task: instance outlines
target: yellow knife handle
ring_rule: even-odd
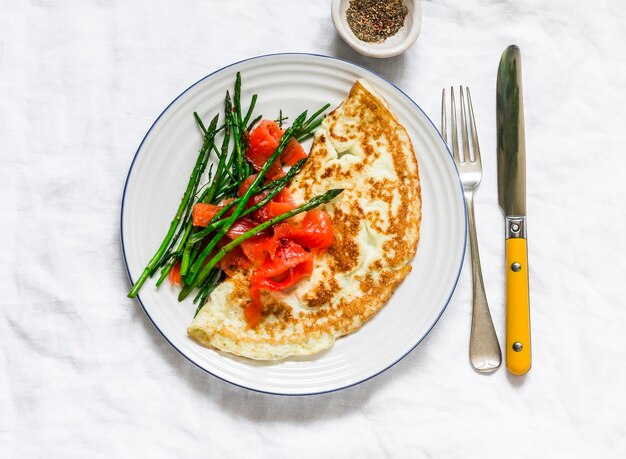
[[[528,372],[531,367],[530,311],[529,296],[527,241],[523,238],[508,238],[506,242],[506,365],[509,372],[515,375],[522,375]]]

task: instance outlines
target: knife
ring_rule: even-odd
[[[528,270],[526,212],[526,184],[524,120],[521,79],[521,60],[520,49],[515,45],[511,45],[503,52],[498,69],[496,95],[497,111],[497,151],[498,197],[505,216],[506,230],[505,254],[506,284],[506,365],[509,372],[515,375],[522,375],[528,372],[531,366],[530,313]]]

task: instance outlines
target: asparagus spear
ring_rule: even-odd
[[[302,142],[313,136],[315,131],[319,125],[323,122],[324,118],[319,116],[331,105],[327,103],[311,116],[304,124],[301,130],[296,134],[296,138],[298,142]]]
[[[242,126],[245,130],[245,128],[249,121],[252,115],[257,99],[257,94],[254,94],[252,97],[250,106],[242,122]]]
[[[198,284],[202,283],[219,261],[230,251],[245,241],[258,234],[262,231],[278,223],[294,216],[300,213],[305,212],[330,201],[342,192],[344,189],[331,189],[323,194],[315,197],[306,203],[290,211],[273,218],[259,225],[243,234],[221,248],[209,261],[203,268],[194,281],[189,284],[182,289],[177,300],[182,301]]]
[[[323,118],[321,118],[307,128],[304,132],[300,133],[297,137],[297,142],[301,143],[310,138],[313,137],[318,126],[323,122]]]
[[[256,95],[252,96],[251,104],[244,118],[242,114],[241,103],[241,75],[239,71],[236,76],[235,87],[235,110],[232,112],[237,123],[238,139],[238,143],[237,143],[243,175],[239,176],[243,180],[252,174],[252,167],[245,157],[245,153],[247,142],[246,134],[245,132],[247,123],[252,114],[252,111],[256,103]]]
[[[169,262],[162,268],[160,276],[156,283],[156,287],[159,287],[165,279],[178,260],[180,253],[184,251],[186,242],[188,240],[189,234],[192,228],[191,214],[188,214],[183,221],[183,226],[182,224],[181,229],[185,228],[182,239],[181,239],[179,244],[175,251],[170,255],[171,258]]]
[[[201,287],[198,293],[194,299],[194,303],[198,304],[197,308],[194,314],[194,319],[199,312],[205,304],[206,300],[211,293],[216,288],[220,281],[222,276],[222,271],[216,267],[212,272],[208,275],[206,280]]]
[[[136,297],[142,285],[153,272],[166,251],[174,235],[182,217],[194,193],[199,181],[200,175],[206,165],[205,157],[209,155],[210,146],[214,139],[216,133],[216,129],[218,118],[217,114],[213,119],[207,133],[188,183],[186,190],[182,198],[176,213],[171,223],[168,231],[164,239],[154,255],[130,291],[127,296],[130,298]]]
[[[241,107],[240,103],[241,95],[241,73],[237,71],[234,90],[234,107],[230,114],[232,119],[232,125],[234,134],[235,158],[235,162],[237,169],[237,177],[241,180],[245,179],[244,175],[245,167],[245,163],[244,153],[241,142],[241,139],[243,135],[241,123],[242,120],[241,115]]]
[[[237,72],[236,76],[234,94],[234,108],[235,108],[234,112],[236,116],[237,123],[240,127],[242,117],[241,106],[240,102],[241,98],[241,76],[240,72]]]
[[[280,109],[279,112],[279,116],[277,120],[276,120],[280,128],[282,128],[283,124],[284,121],[288,119],[288,117],[283,117],[282,109]]]
[[[250,123],[247,128],[248,131],[251,131],[253,126],[262,119],[263,115],[259,115],[251,122]]]

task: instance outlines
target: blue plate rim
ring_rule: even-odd
[[[177,100],[194,87],[210,77],[229,68],[248,61],[275,56],[311,56],[338,61],[363,70],[382,79],[391,85],[407,98],[428,120],[439,136],[448,153],[456,172],[461,195],[463,195],[463,190],[458,169],[453,159],[452,154],[437,128],[430,118],[413,99],[395,84],[381,75],[361,65],[337,57],[314,53],[289,52],[273,53],[255,56],[241,60],[220,68],[203,77],[188,87],[169,103],[152,124],[144,136],[133,157],[126,177],[121,201],[120,216],[120,233],[122,253],[125,267],[130,283],[134,284],[127,260],[124,239],[124,206],[128,183],[136,160],[146,139],[161,118]],[[361,380],[336,388],[316,392],[291,394],[267,391],[236,383],[213,373],[195,362],[178,348],[159,327],[150,315],[138,293],[137,298],[144,312],[154,326],[164,339],[180,354],[187,360],[203,371],[220,380],[240,388],[263,394],[294,397],[320,395],[335,392],[359,385],[376,377],[393,367],[413,351],[428,335],[440,319],[447,307],[457,287],[464,263],[467,241],[467,211],[465,199],[462,198],[465,214],[464,243],[459,267],[455,281],[442,309],[424,335],[403,355],[383,369]]]

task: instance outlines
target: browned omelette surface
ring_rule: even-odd
[[[421,198],[417,163],[410,139],[405,129],[388,109],[386,103],[365,80],[359,80],[353,86],[347,99],[325,119],[315,137],[308,161],[289,187],[298,205],[332,188],[343,188],[344,192],[333,201],[319,208],[327,211],[331,220],[336,243],[325,253],[316,257],[312,276],[283,292],[263,292],[264,313],[262,322],[253,330],[246,325],[242,310],[250,300],[248,276],[249,272],[242,270],[219,285],[188,329],[190,335],[202,343],[232,353],[255,359],[274,360],[293,355],[311,354],[332,346],[336,338],[356,331],[386,303],[395,289],[411,270],[410,263],[417,248],[421,215]]]

